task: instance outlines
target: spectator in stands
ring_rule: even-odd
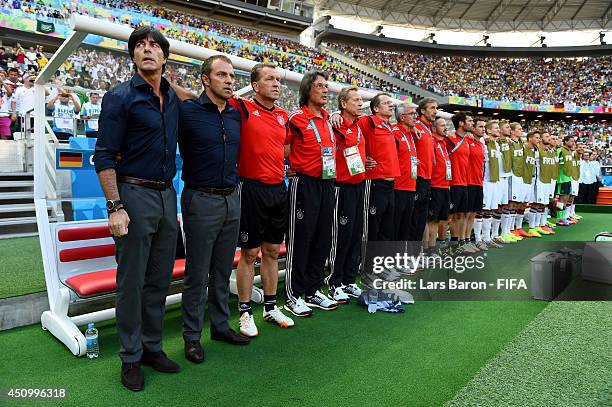
[[[12,138],[11,127],[12,122],[11,115],[11,108],[13,96],[12,87],[5,83],[0,85],[0,138],[4,140],[10,139]]]
[[[178,233],[176,194],[172,181],[176,172],[175,160],[178,132],[179,100],[162,74],[169,55],[169,42],[160,32],[150,27],[142,27],[132,33],[128,41],[128,51],[138,70],[131,79],[110,90],[104,97],[101,111],[99,136],[95,150],[95,167],[106,198],[109,215],[109,226],[115,239],[117,264],[117,287],[116,310],[117,329],[121,345],[121,383],[131,391],[141,391],[144,387],[144,378],[140,363],[148,365],[161,372],[175,373],[180,371],[180,366],[168,358],[162,349],[162,330],[166,298],[173,271]]]
[[[590,156],[590,164],[592,171],[595,176],[596,181],[592,185],[589,197],[591,202],[588,203],[596,204],[597,197],[602,180],[601,164],[598,159],[598,155],[596,152],[592,152]]]
[[[101,103],[99,93],[95,92],[89,92],[89,101],[84,103],[81,112],[81,118],[85,120],[85,125],[86,137],[97,138],[98,136],[98,119],[100,115],[101,111]]]
[[[47,109],[53,117],[52,129],[59,141],[68,141],[69,137],[74,136],[76,124],[75,120],[80,112],[81,106],[79,99],[75,93],[70,91],[59,88],[56,95],[47,103]]]
[[[13,100],[14,105],[13,112],[13,122],[15,126],[14,131],[16,132],[21,130],[22,121],[28,112],[32,113],[33,107],[34,109],[35,94],[34,84],[35,76],[26,72],[22,78],[23,82],[23,86],[18,87],[15,92]],[[31,118],[31,124],[30,128],[33,128],[33,115]]]
[[[5,72],[8,68],[8,64],[10,60],[14,60],[15,58],[13,54],[9,53],[5,47],[0,47],[0,69],[5,70]]]
[[[26,69],[30,71],[37,71],[38,69],[38,65],[36,61],[37,60],[36,53],[34,49],[35,48],[31,46],[26,53],[26,61],[27,65]]]
[[[612,59],[608,57],[564,58],[513,58],[457,56],[423,55],[407,52],[382,51],[378,49],[358,47],[353,44],[333,44],[333,47],[358,61],[404,81],[411,82],[417,86],[445,95],[467,96],[505,101],[522,101],[533,103],[588,105],[612,105],[612,96],[608,79],[612,73]]]
[[[586,204],[593,203],[592,194],[593,185],[596,183],[597,179],[590,162],[591,154],[590,152],[584,152],[582,155],[582,159],[580,162],[579,194],[577,200],[578,203]],[[579,145],[576,151],[580,151],[582,150]]]
[[[20,70],[17,68],[13,67],[8,69],[8,76],[6,80],[5,79],[5,83],[12,86],[13,90],[22,85],[21,81],[20,83],[21,75]]]
[[[36,60],[38,67],[39,70],[41,70],[45,67],[48,62],[48,58],[42,53],[40,52],[36,54]]]

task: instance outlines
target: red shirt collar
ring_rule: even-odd
[[[302,106],[301,109],[306,116],[308,120],[316,118],[321,119],[320,117],[315,115],[307,106]],[[324,108],[320,108],[323,115],[323,120],[327,120],[329,118],[329,114]]]

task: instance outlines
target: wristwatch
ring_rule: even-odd
[[[115,212],[119,211],[118,210],[123,208],[123,202],[120,200],[107,200],[106,203],[106,207],[108,214]]]

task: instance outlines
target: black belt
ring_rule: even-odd
[[[172,180],[164,181],[154,181],[137,178],[133,177],[123,176],[118,176],[117,179],[118,182],[133,184],[160,191],[163,191],[173,186]]]
[[[237,186],[235,186],[224,188],[201,187],[194,187],[188,186],[189,188],[197,191],[206,193],[210,194],[227,196],[231,194],[236,190]]]

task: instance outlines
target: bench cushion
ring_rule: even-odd
[[[65,228],[58,231],[58,240],[61,242],[65,242],[96,239],[104,238],[108,238],[112,236],[109,229],[108,225],[101,225],[99,226],[80,227],[70,228]]]
[[[116,290],[116,269],[110,269],[82,274],[68,278],[65,283],[75,291],[80,297],[85,297],[113,292]],[[185,267],[185,259],[176,259],[172,277],[174,279],[180,279],[184,277]]]

